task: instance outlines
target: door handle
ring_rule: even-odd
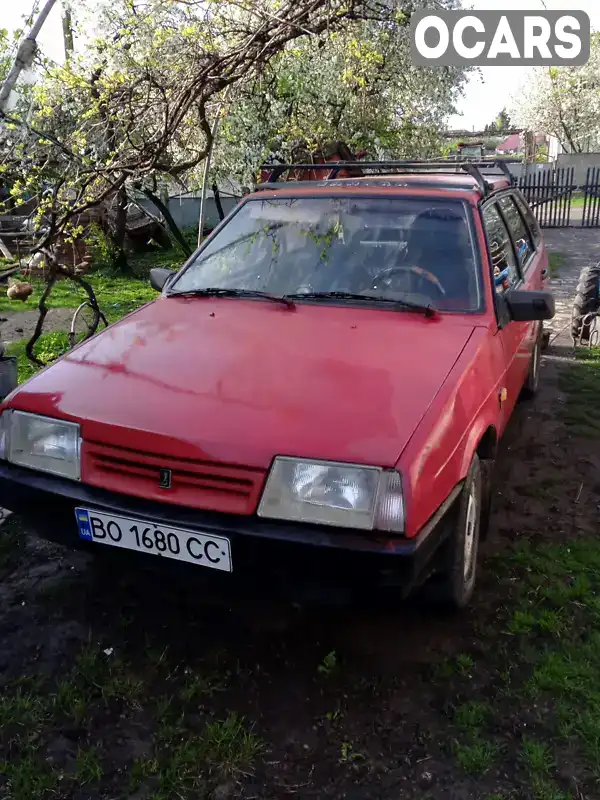
[[[541,272],[541,276],[542,280],[545,280],[548,276],[548,269],[543,269]]]

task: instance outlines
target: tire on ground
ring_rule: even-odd
[[[444,547],[444,564],[440,572],[433,576],[425,588],[426,596],[437,605],[451,611],[459,610],[465,607],[471,599],[474,591],[477,568],[484,497],[484,478],[479,457],[475,454],[459,499],[453,530]]]
[[[571,322],[571,332],[573,339],[577,342],[581,341],[588,342],[590,337],[590,322],[584,322],[586,315],[598,311],[600,307],[600,264],[593,267],[587,267],[582,270],[580,275],[573,306]]]

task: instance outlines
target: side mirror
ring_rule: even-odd
[[[513,290],[508,290],[504,296],[511,320],[515,321],[524,322],[544,320],[548,320],[553,318],[555,314],[555,303],[553,295],[549,292],[543,291]]]
[[[164,287],[171,277],[173,277],[176,273],[168,269],[157,267],[150,270],[150,283],[153,288],[158,291],[162,291]]]

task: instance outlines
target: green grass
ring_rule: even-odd
[[[149,284],[149,273],[151,268],[159,266],[175,270],[181,267],[186,258],[175,248],[169,251],[160,251],[138,255],[130,260],[130,272],[122,274],[106,268],[100,268],[83,277],[94,289],[100,306],[110,322],[118,319],[143,304],[156,298],[157,292]],[[48,308],[75,308],[88,297],[86,291],[73,281],[68,279],[60,279],[54,286],[47,302]],[[43,279],[24,276],[16,276],[31,283],[35,290],[26,302],[11,301],[3,290],[0,294],[0,313],[7,311],[19,311],[37,308],[45,285]]]
[[[62,355],[69,349],[67,332],[62,331],[57,331],[41,335],[36,345],[35,350],[37,357],[45,363],[50,363]],[[17,358],[18,378],[20,384],[34,375],[41,368],[29,360],[25,351],[27,340],[23,339],[9,344],[6,350],[6,355]]]
[[[560,276],[560,270],[564,267],[565,263],[565,255],[561,252],[549,252],[549,278],[556,278]]]
[[[473,659],[471,655],[467,653],[460,653],[456,658],[456,666],[457,672],[461,675],[466,677],[470,674],[473,669],[475,664]]]
[[[216,693],[224,690],[225,684],[222,675],[217,672],[208,675],[201,672],[188,670],[184,683],[179,695],[184,703],[195,703],[200,701],[204,698],[210,697]]]
[[[520,767],[534,800],[568,800],[572,796],[561,788],[557,764],[574,761],[592,783],[600,779],[600,539],[589,537],[568,542],[534,546],[526,541],[515,546],[508,556],[501,557],[501,578],[511,596],[506,608],[507,618],[504,633],[493,638],[500,657],[496,675],[485,675],[483,680],[492,690],[492,698],[485,702],[475,687],[483,681],[476,661],[468,674],[458,671],[451,681],[478,699],[465,701],[456,706],[453,717],[456,732],[452,749],[458,766],[470,776],[479,777],[502,765],[506,740],[496,733],[495,722],[506,718],[524,720],[519,759]]]
[[[129,775],[129,792],[136,792],[142,785],[150,784],[154,786],[153,800],[167,800],[209,796],[209,787],[219,781],[238,778],[248,773],[254,761],[263,750],[263,743],[247,726],[244,719],[236,714],[231,713],[225,719],[210,721],[201,733],[194,733],[185,729],[180,718],[173,718],[172,712],[161,715],[154,748],[150,757],[133,762]]]
[[[580,348],[577,354],[577,359],[575,363],[564,370],[561,375],[559,384],[561,389],[567,394],[568,398],[561,413],[562,418],[567,427],[575,434],[585,437],[600,437],[600,414],[598,414],[598,400],[600,396],[600,348]]]
[[[114,321],[157,297],[157,293],[150,285],[147,278],[105,274],[99,272],[86,277],[93,288],[100,307],[110,322]],[[56,283],[46,303],[49,308],[75,308],[88,298],[84,289],[71,280],[63,279]],[[45,284],[41,279],[33,278],[31,282],[34,288],[34,292],[25,303],[11,301],[3,291],[0,295],[0,312],[31,310],[37,309]]]
[[[96,747],[80,748],[77,754],[76,761],[76,782],[81,785],[90,784],[97,784],[101,779],[103,775],[103,770],[98,749]]]
[[[190,693],[190,674],[178,675],[166,658],[155,659],[154,663],[134,666],[118,652],[102,644],[88,644],[74,657],[74,663],[57,685],[50,685],[47,678],[22,679],[0,690],[0,776],[10,788],[5,796],[11,800],[49,800],[54,797],[70,797],[76,788],[83,795],[100,796],[105,773],[111,769],[102,739],[94,740],[95,723],[109,714],[116,719],[126,719],[141,712],[148,721],[147,755],[130,760],[123,778],[128,787],[127,791],[111,790],[111,795],[128,796],[138,791],[154,800],[192,800],[198,797],[209,797],[215,786],[250,774],[254,763],[264,749],[263,743],[243,717],[234,712],[213,716],[198,706],[197,700],[224,686],[213,681],[211,672],[202,682],[200,671],[194,673],[194,691]],[[66,752],[69,767],[47,760],[48,744],[64,729],[74,727],[84,731]],[[165,685],[170,685],[174,692],[164,693]]]
[[[493,765],[498,758],[500,752],[498,745],[492,742],[477,737],[467,744],[455,743],[454,750],[456,759],[461,769],[466,773],[474,777],[480,777],[490,770]]]
[[[61,783],[60,773],[44,762],[43,753],[34,747],[28,747],[16,758],[0,762],[0,777],[4,778],[10,788],[10,793],[4,796],[13,800],[44,800],[56,796]]]
[[[490,709],[488,705],[480,701],[470,701],[455,708],[455,722],[459,728],[468,731],[472,731],[479,728],[484,725],[488,718],[490,713]]]
[[[572,195],[571,200],[571,209],[577,208],[578,209],[584,207],[585,197],[584,193],[577,193],[577,192]]]

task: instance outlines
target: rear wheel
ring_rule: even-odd
[[[453,532],[445,547],[446,552],[442,569],[432,580],[430,590],[435,600],[447,608],[457,610],[466,607],[473,596],[476,579],[483,505],[483,478],[479,457],[475,454],[460,497],[458,511]]]
[[[572,337],[577,342],[589,342],[590,338],[591,320],[586,318],[589,314],[597,312],[600,307],[600,264],[593,267],[584,268],[581,272],[572,311],[571,326]]]

